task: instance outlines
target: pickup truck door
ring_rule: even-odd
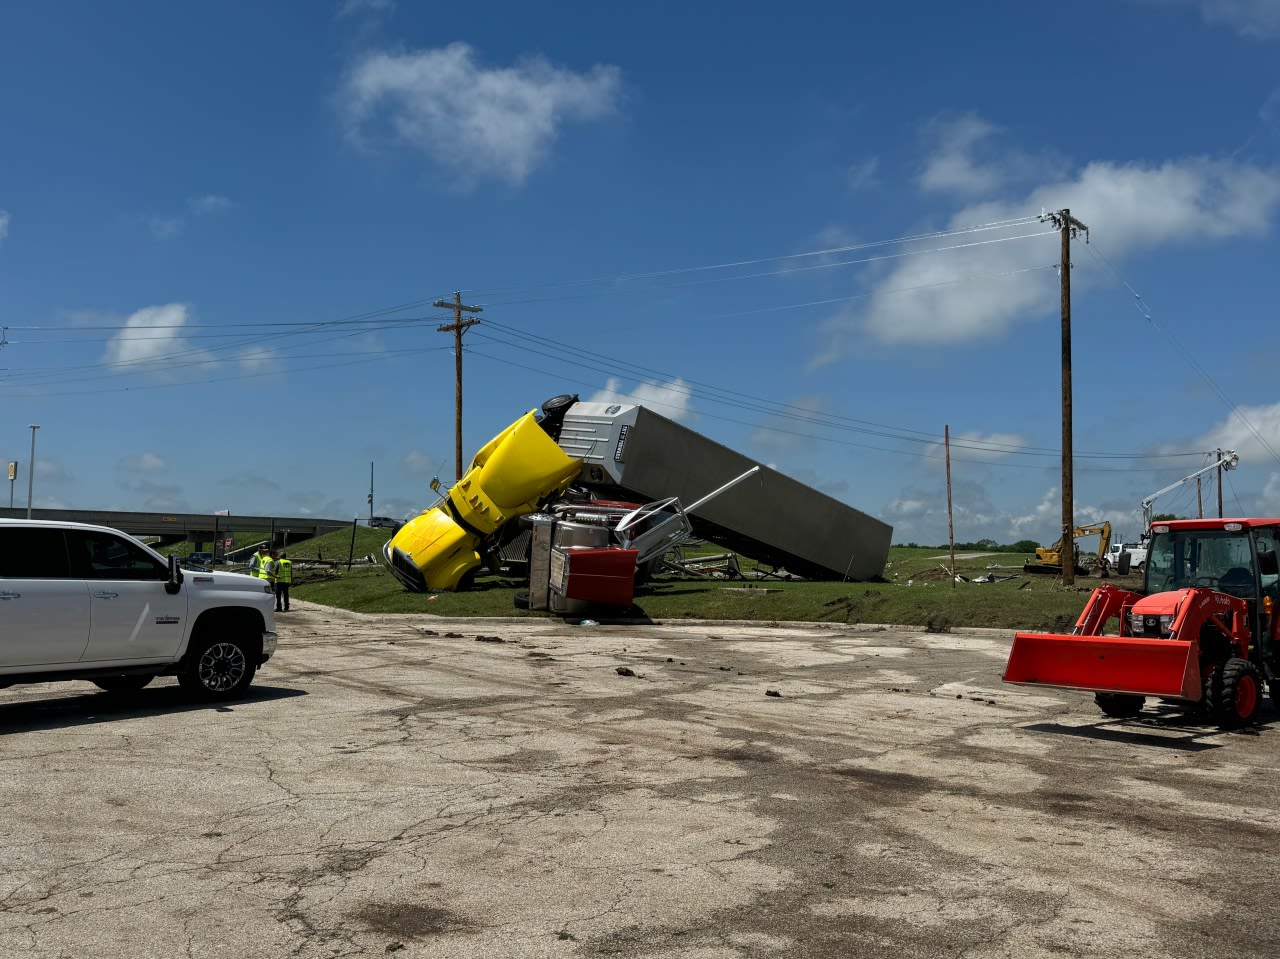
[[[179,651],[187,625],[187,590],[171,594],[166,591],[168,567],[134,541],[108,532],[92,530],[69,530],[67,534],[73,566],[83,570],[90,600],[91,622],[89,641],[80,660],[85,664],[126,661],[172,659]]]
[[[6,667],[52,665],[78,662],[86,647],[90,629],[90,599],[85,581],[72,578],[63,530],[14,526],[0,528],[0,664]]]

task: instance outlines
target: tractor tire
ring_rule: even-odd
[[[1095,693],[1095,703],[1104,714],[1113,718],[1130,718],[1139,714],[1145,703],[1145,697],[1139,695],[1115,693]]]
[[[1280,679],[1272,679],[1269,683],[1270,696],[1273,708],[1278,713],[1280,713]]]
[[[1205,680],[1205,702],[1212,718],[1222,729],[1233,729],[1248,725],[1255,720],[1261,703],[1262,691],[1262,676],[1257,666],[1248,660],[1234,657],[1222,664],[1214,667]]]

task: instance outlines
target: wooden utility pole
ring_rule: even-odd
[[[436,307],[453,308],[455,321],[451,324],[438,327],[438,332],[453,332],[455,337],[455,431],[456,479],[461,480],[463,473],[462,416],[463,399],[462,376],[462,335],[465,330],[481,321],[475,318],[462,320],[462,312],[475,313],[482,312],[483,307],[462,305],[460,292],[455,292],[453,302],[438,300],[432,305]]]
[[[945,462],[946,470],[948,529],[952,586],[954,590],[957,583],[953,518],[951,466],[949,431],[949,425],[944,425]]]
[[[1060,554],[1063,569],[1062,580],[1064,585],[1073,585],[1075,576],[1075,548],[1073,506],[1072,388],[1071,341],[1070,240],[1080,232],[1088,232],[1087,226],[1072,216],[1069,209],[1065,208],[1057,212],[1042,214],[1041,219],[1050,221],[1061,233],[1060,281],[1061,301],[1062,478],[1062,550]]]

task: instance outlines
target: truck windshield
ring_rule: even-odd
[[[1236,580],[1254,582],[1254,570],[1251,545],[1248,531],[1205,530],[1173,530],[1153,533],[1149,545],[1146,570],[1147,593],[1196,586],[1222,588],[1224,583]]]

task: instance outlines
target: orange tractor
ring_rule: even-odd
[[[1137,716],[1149,696],[1197,704],[1219,725],[1228,729],[1255,721],[1266,683],[1276,709],[1280,707],[1280,518],[1165,520],[1152,524],[1141,593],[1104,585],[1094,591],[1070,634],[1016,633],[1003,679],[1010,683],[1091,690],[1104,714],[1117,718]]]

